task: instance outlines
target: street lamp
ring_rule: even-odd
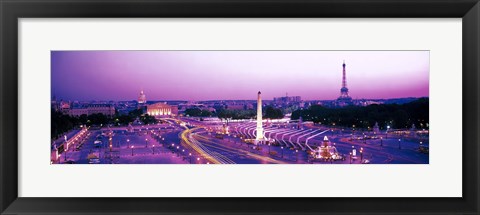
[[[192,154],[190,152],[189,155],[189,161],[190,165],[192,162],[191,158]]]
[[[390,128],[390,126],[387,126],[386,135],[386,140],[388,137],[388,131]]]
[[[270,149],[270,142],[268,145],[269,152],[268,150],[269,156],[271,152]]]
[[[145,142],[146,143],[145,148],[149,147],[148,146],[148,139],[146,137]]]
[[[282,145],[281,148],[282,152],[281,157],[283,158],[284,151],[284,147]]]
[[[298,148],[296,151],[296,161],[298,161]]]
[[[152,154],[156,153],[155,152],[154,149],[155,151],[155,145],[152,145]]]
[[[133,156],[133,154],[134,146],[132,144],[131,148],[132,152],[131,156]]]
[[[360,163],[362,163],[363,159],[363,147],[361,147],[360,150],[361,159]]]
[[[401,149],[401,139],[398,139],[398,148]]]
[[[381,143],[381,147],[383,147],[383,137],[380,137]]]
[[[348,153],[350,154],[350,164],[352,164],[352,152]]]

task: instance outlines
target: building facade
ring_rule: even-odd
[[[273,102],[276,104],[282,104],[297,103],[302,101],[300,96],[286,96],[284,97],[275,97],[273,98]]]
[[[153,116],[157,117],[166,116],[174,116],[178,115],[178,107],[176,106],[170,105],[163,103],[154,103],[156,104],[148,105],[147,106],[147,114]]]
[[[80,108],[75,108],[69,109],[68,114],[68,115],[73,116],[80,116],[84,114],[88,116],[88,115],[97,114],[103,114],[109,116],[114,116],[115,114],[115,108],[113,105],[109,104],[89,104],[88,106]]]

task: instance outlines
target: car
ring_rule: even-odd
[[[100,159],[96,158],[91,158],[93,159],[89,159],[89,164],[99,164],[100,163]]]
[[[361,162],[364,164],[367,164],[371,162],[369,161],[371,160],[365,159]]]
[[[429,147],[427,146],[420,146],[418,150],[420,153],[427,154],[429,153]]]

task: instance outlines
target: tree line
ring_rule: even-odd
[[[157,121],[154,116],[150,116],[147,114],[143,114],[143,111],[139,109],[132,110],[126,115],[120,115],[117,111],[114,116],[108,116],[100,113],[88,115],[84,114],[80,116],[71,116],[55,110],[53,108],[51,111],[51,135],[52,139],[57,139],[63,134],[81,125],[93,126],[108,125],[127,125],[133,122],[138,118],[143,124],[149,124],[156,123]]]
[[[196,108],[189,108],[185,110],[185,115],[193,117],[210,117],[214,116],[220,119],[224,120],[235,119],[235,120],[240,119],[251,119],[256,118],[257,113],[256,110],[251,109],[243,110],[235,110],[229,109],[219,108],[212,112],[208,110],[204,110],[194,107]],[[284,117],[284,113],[281,109],[270,106],[266,106],[263,112],[263,118],[270,119],[279,119]]]
[[[297,110],[292,113],[291,117],[292,121],[297,119],[301,116],[304,121],[310,121],[327,125],[333,125],[345,127],[354,127],[366,129],[373,127],[375,123],[378,123],[381,129],[385,129],[387,125],[392,127],[391,128],[399,129],[410,128],[414,124],[418,128],[428,128],[429,116],[429,98],[421,98],[412,102],[399,105],[400,104],[374,104],[366,106],[350,106],[339,108],[330,108],[319,105],[313,105],[304,110]]]

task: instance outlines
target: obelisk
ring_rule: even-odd
[[[264,134],[262,120],[262,106],[261,93],[259,90],[257,100],[257,117],[256,136],[256,144],[258,144],[264,141]]]

